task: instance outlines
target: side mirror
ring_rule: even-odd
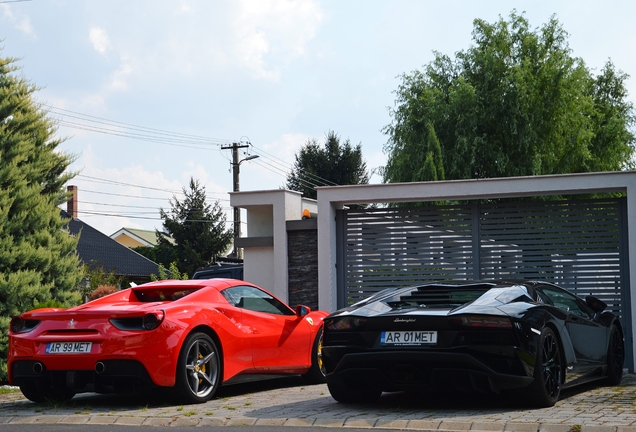
[[[586,303],[589,307],[593,309],[594,312],[599,313],[603,311],[607,306],[607,304],[601,300],[596,297],[589,295],[585,298]]]
[[[295,309],[296,314],[298,317],[302,317],[310,313],[312,309],[307,306],[303,305],[297,305]]]

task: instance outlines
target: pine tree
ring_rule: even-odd
[[[348,139],[341,143],[340,138],[334,131],[329,131],[322,148],[315,139],[310,139],[295,156],[295,160],[292,171],[287,176],[286,187],[291,190],[302,192],[304,197],[313,199],[317,198],[316,186],[335,185],[368,184],[369,176],[366,164],[362,156],[361,143],[354,147]]]
[[[191,177],[189,186],[190,190],[183,189],[185,197],[183,201],[178,201],[175,196],[171,201],[172,209],[168,212],[160,209],[160,215],[163,220],[163,228],[174,240],[176,244],[172,245],[162,236],[158,236],[158,243],[156,247],[164,250],[173,249],[176,253],[178,271],[190,275],[198,268],[210,263],[214,256],[225,253],[231,244],[233,237],[233,232],[225,227],[226,218],[218,201],[212,206],[207,203],[205,188]]]
[[[63,186],[73,175],[65,171],[74,159],[56,149],[62,141],[55,137],[56,127],[32,97],[38,88],[16,73],[20,69],[16,64],[17,59],[0,57],[0,381],[6,380],[7,334],[10,318],[47,302],[71,306],[80,302],[79,292],[75,290],[81,277],[81,266],[76,253],[77,238],[69,235],[57,206],[68,200]]]

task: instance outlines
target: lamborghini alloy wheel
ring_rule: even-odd
[[[612,325],[610,332],[607,359],[606,376],[607,374],[606,383],[609,385],[619,385],[622,379],[624,364],[624,343],[622,333],[616,325]]]
[[[539,342],[534,373],[534,381],[529,390],[532,404],[541,407],[546,407],[553,406],[559,399],[563,377],[563,361],[559,342],[557,336],[551,328],[547,327],[542,330]]]

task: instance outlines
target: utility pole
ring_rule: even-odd
[[[239,161],[239,148],[248,148],[250,144],[241,144],[236,142],[229,146],[221,147],[222,150],[232,149],[232,163],[231,161],[233,176],[233,191],[236,192],[240,191],[240,183],[239,179],[240,169],[240,164],[245,161],[254,159],[260,156],[256,155],[251,155]],[[232,255],[235,258],[240,258],[239,250],[237,247],[237,240],[240,236],[241,232],[240,208],[234,206],[233,213],[233,221],[234,243]]]

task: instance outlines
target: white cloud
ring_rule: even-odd
[[[287,164],[290,168],[294,161],[294,156],[300,149],[311,138],[306,135],[300,134],[283,134],[279,140],[270,144],[266,144],[264,148],[268,153],[272,154]]]
[[[180,7],[180,11],[183,12],[187,13],[192,11],[192,9],[191,5],[186,2],[181,2]]]
[[[109,38],[105,30],[98,27],[94,27],[90,29],[89,38],[93,46],[93,48],[101,54],[104,55],[105,53],[111,46]]]
[[[259,78],[278,80],[280,67],[267,61],[269,57],[275,57],[284,64],[297,57],[305,54],[307,44],[315,37],[323,16],[322,12],[318,4],[313,1],[274,0],[241,0],[239,14],[234,24],[238,58]]]
[[[128,89],[128,84],[127,79],[132,74],[133,68],[129,62],[127,56],[122,56],[121,61],[120,67],[113,73],[112,79],[110,84],[110,88],[114,90],[124,90]]]
[[[247,75],[258,80],[276,82],[292,61],[306,55],[309,50],[309,43],[315,38],[323,20],[323,12],[316,0],[297,1],[291,0],[243,0],[218,4],[182,0],[167,8],[156,7],[141,33],[130,15],[122,18],[122,25],[105,27],[94,25],[89,29],[89,38],[92,49],[113,60],[119,58],[119,64],[113,69],[102,87],[96,91],[101,98],[108,100],[111,92],[154,87],[179,80],[190,83],[200,80],[204,83],[216,79],[225,79]]]
[[[189,188],[189,184],[191,177],[199,181],[201,185],[205,186],[206,192],[209,199],[218,199],[229,200],[227,193],[229,190],[227,186],[220,185],[213,180],[212,176],[204,166],[193,161],[187,162],[188,169],[182,172],[181,177],[183,185],[182,187]]]
[[[0,4],[1,9],[2,7],[4,17],[8,19],[12,23],[15,28],[28,35],[34,37],[36,37],[35,31],[32,25],[29,17],[24,15],[16,16],[13,12],[11,6],[7,4]]]

